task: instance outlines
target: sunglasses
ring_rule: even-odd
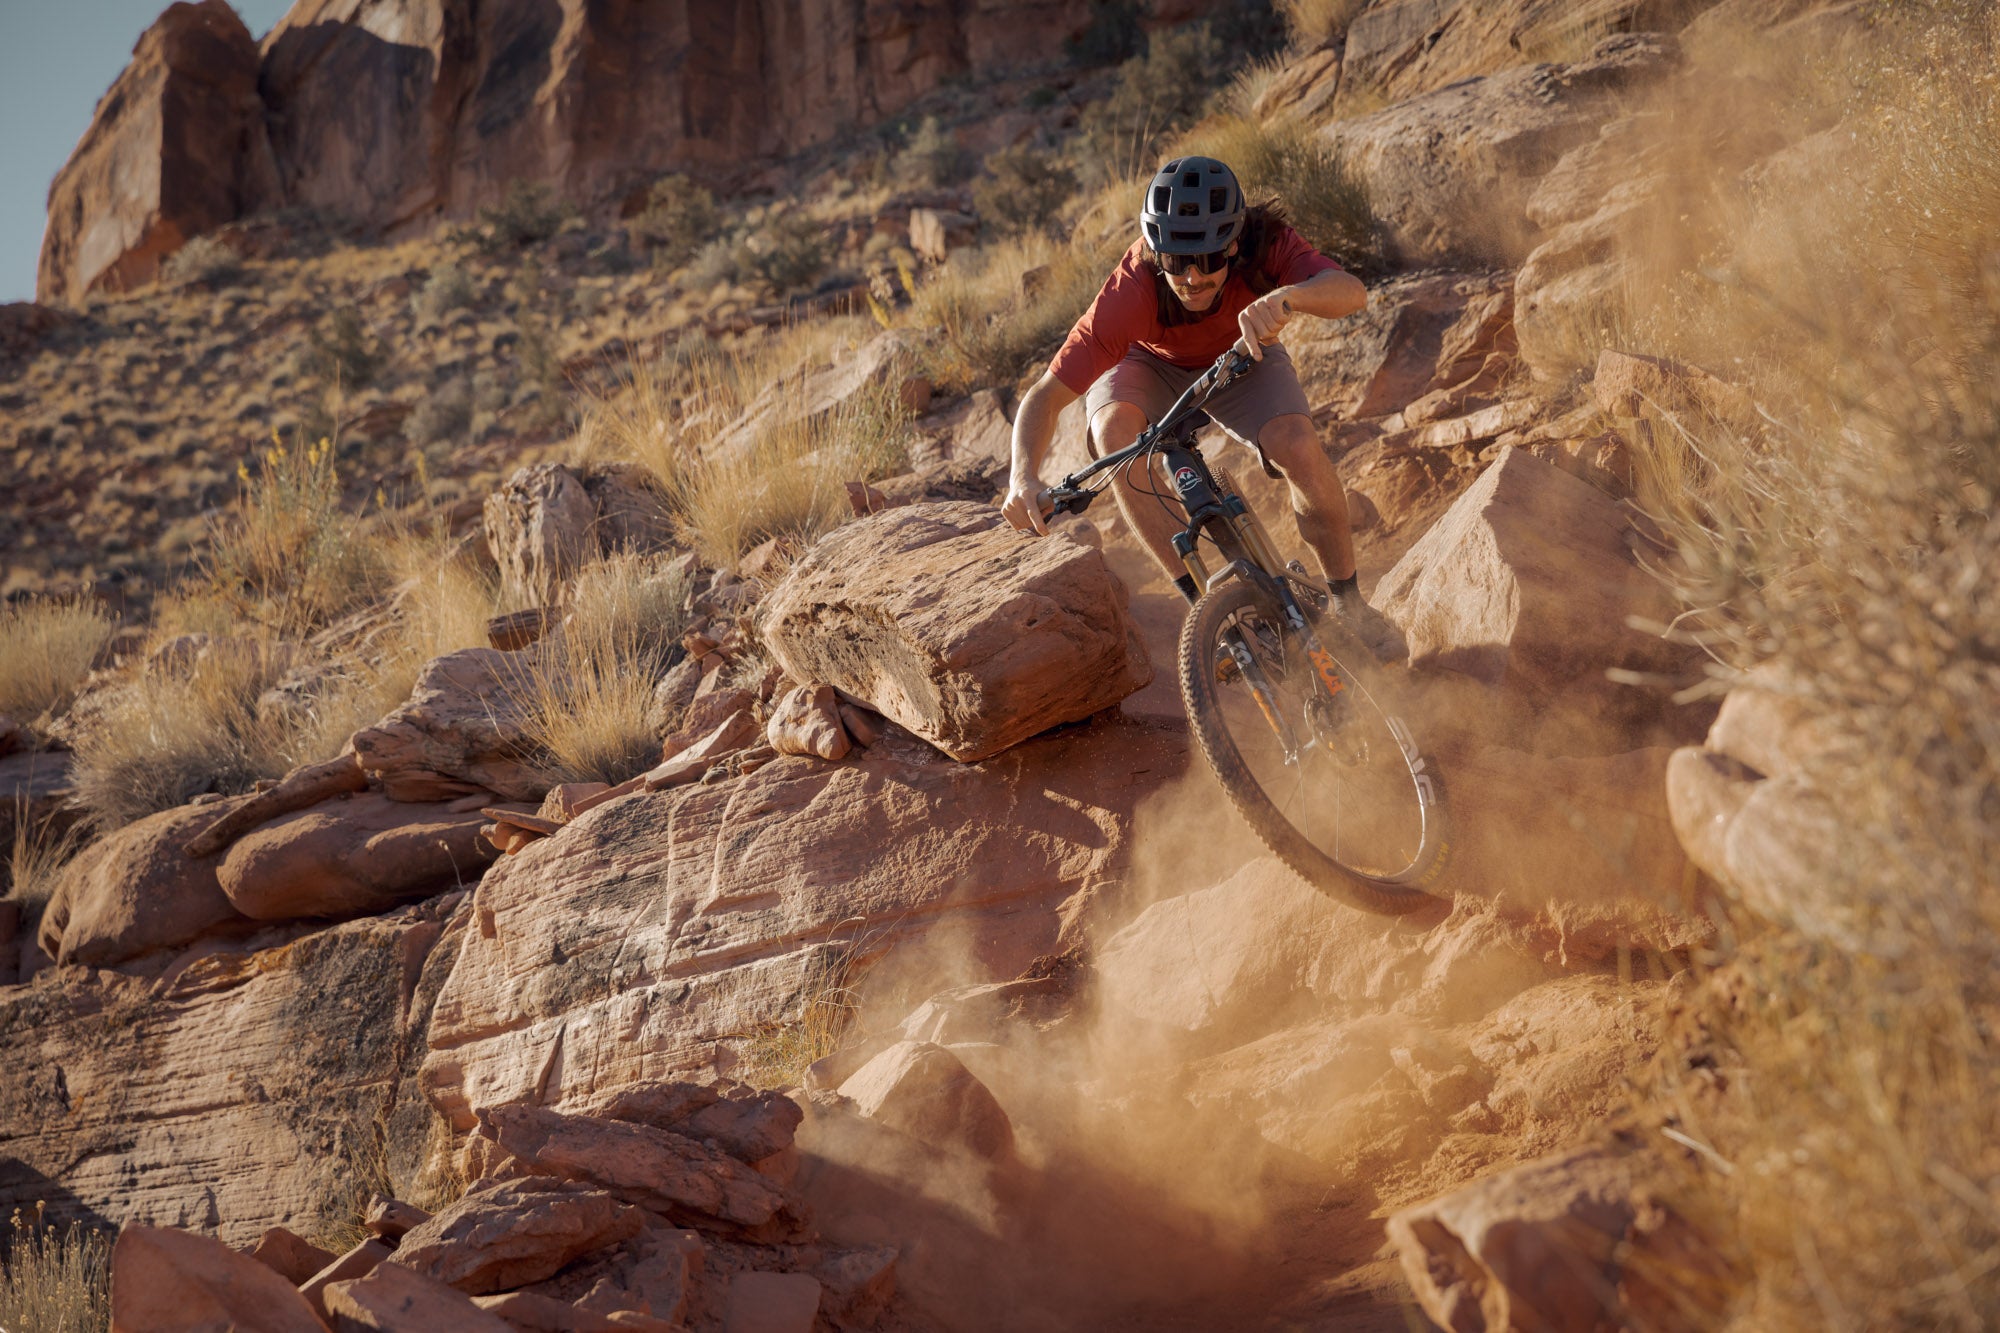
[[[1171,276],[1180,276],[1192,271],[1197,271],[1203,274],[1211,274],[1225,267],[1230,259],[1226,251],[1218,251],[1205,254],[1156,254],[1156,263],[1162,272]]]

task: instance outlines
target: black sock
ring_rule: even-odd
[[[1199,595],[1199,590],[1192,576],[1188,574],[1183,574],[1176,577],[1173,581],[1175,587],[1189,603],[1197,602]]]
[[[1336,607],[1344,611],[1349,607],[1351,598],[1353,603],[1359,603],[1361,599],[1358,588],[1358,572],[1345,578],[1330,581],[1330,588]]]

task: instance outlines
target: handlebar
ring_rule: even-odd
[[[1043,491],[1039,499],[1046,503],[1045,514],[1082,513],[1101,492],[1085,485],[1091,478],[1117,467],[1152,448],[1157,440],[1203,406],[1210,397],[1250,370],[1257,362],[1238,344],[1233,344],[1184,391],[1158,422],[1148,427],[1127,447],[1094,462]]]

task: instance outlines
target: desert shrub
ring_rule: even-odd
[[[478,209],[478,228],[472,239],[478,248],[490,252],[509,250],[544,241],[555,235],[571,215],[571,211],[544,183],[516,180],[509,183],[500,203]]]
[[[1992,850],[2000,836],[2000,609],[1986,591],[2000,553],[2000,394],[1990,369],[2000,344],[2000,273],[1994,265],[1990,222],[2000,198],[2000,19],[1927,4],[1905,7],[1813,78],[1839,120],[1839,159],[1857,170],[1795,176],[1739,214],[1721,193],[1700,206],[1720,209],[1732,254],[1636,287],[1627,337],[1636,349],[1704,359],[1745,386],[1763,410],[1750,425],[1663,406],[1641,439],[1641,497],[1673,542],[1672,575],[1690,610],[1683,624],[1728,670],[1768,663],[1832,748],[1805,770],[1837,816],[1813,876],[1822,929],[1733,918],[1717,946],[1721,961],[1690,990],[1651,1089],[1651,1113],[1721,1166],[1687,1170],[1672,1201],[1735,1260],[1726,1313],[1755,1328],[1979,1328],[2000,1320],[1999,1054],[1989,1017],[2000,1010],[2000,906]]]
[[[766,1025],[751,1035],[738,1054],[740,1062],[732,1074],[753,1087],[780,1090],[803,1086],[807,1067],[842,1048],[859,1014],[855,989],[865,966],[863,945],[848,942],[829,945],[817,956],[787,1020]]]
[[[1201,112],[1212,89],[1228,75],[1220,45],[1203,24],[1153,32],[1144,55],[1125,62],[1109,96],[1085,108],[1079,120],[1078,140],[1086,172],[1099,180],[1129,177],[1154,168],[1169,137],[1193,122]]]
[[[648,192],[646,207],[629,221],[628,227],[635,240],[651,248],[657,260],[672,268],[684,264],[721,233],[725,223],[712,192],[678,172],[656,181]]]
[[[186,673],[141,673],[96,712],[74,742],[77,799],[100,830],[116,829],[147,815],[179,805],[204,792],[234,793],[246,790],[259,779],[278,777],[288,769],[282,734],[257,716],[256,700],[281,674],[285,659],[267,645],[244,640],[225,640]]]
[[[460,264],[442,263],[432,270],[421,289],[412,298],[413,311],[421,319],[432,320],[439,319],[455,310],[469,307],[475,298],[475,288],[470,273]]]
[[[1294,48],[1303,51],[1316,50],[1333,44],[1343,38],[1349,25],[1366,5],[1367,0],[1276,0],[1276,8],[1282,17]]]
[[[834,257],[823,226],[802,214],[790,212],[770,221],[746,240],[738,256],[739,265],[748,275],[753,276],[775,295],[782,296],[809,288],[826,270]]]
[[[386,347],[368,328],[354,307],[341,307],[333,312],[322,326],[316,327],[309,333],[307,346],[301,354],[300,369],[303,374],[345,391],[358,390],[372,384],[387,362]]]
[[[891,166],[892,177],[904,188],[933,190],[951,186],[963,179],[971,164],[953,132],[943,126],[935,116],[926,116],[921,121],[904,146],[894,157]]]
[[[1005,236],[1033,229],[1050,229],[1060,211],[1077,190],[1076,173],[1054,155],[1023,145],[998,151],[986,160],[984,177],[973,186],[974,207],[982,222]]]
[[[186,243],[166,259],[161,270],[162,278],[172,286],[206,285],[212,287],[220,287],[236,280],[242,273],[241,258],[233,248],[215,236],[198,236]]]
[[[329,438],[308,445],[300,436],[287,445],[274,432],[271,446],[256,459],[256,469],[239,463],[240,498],[235,510],[216,522],[202,565],[208,592],[241,619],[288,638],[302,637],[381,591],[383,570],[378,549],[361,532],[358,520],[343,508],[341,484]]]
[[[462,376],[452,379],[426,395],[411,413],[404,432],[412,441],[421,445],[451,441],[462,438],[470,429],[473,416],[473,394],[470,379]]]
[[[80,1226],[61,1228],[41,1223],[42,1209],[37,1205],[34,1218],[15,1210],[0,1258],[0,1328],[30,1333],[104,1333],[110,1326],[110,1269],[111,1235]]]
[[[1010,386],[1040,358],[1051,355],[1092,299],[1115,261],[1117,244],[1058,244],[1042,236],[1029,235],[967,253],[918,287],[906,318],[915,327],[940,330],[941,336],[924,345],[926,369],[938,386],[954,392],[989,386]],[[1032,293],[1022,291],[1021,274],[1033,268],[1046,268],[1046,277]]]
[[[1315,246],[1350,269],[1364,274],[1380,272],[1386,263],[1383,236],[1359,176],[1348,169],[1335,149],[1318,135],[1292,122],[1263,123],[1247,117],[1225,116],[1212,121],[1188,141],[1188,149],[1223,160],[1237,173],[1249,200],[1270,196],[1279,200],[1297,230]]]
[[[528,733],[551,780],[623,782],[658,763],[660,738],[652,722],[653,692],[683,631],[688,581],[679,566],[659,556],[617,555],[581,571],[566,596],[561,632],[544,640],[522,680]]]
[[[741,280],[742,268],[738,258],[742,253],[740,240],[724,236],[710,241],[694,254],[687,265],[684,278],[687,288],[692,291],[715,292],[731,286]]]
[[[0,606],[0,713],[28,726],[65,708],[89,673],[96,656],[113,632],[113,621],[101,605],[90,599],[31,600]]]

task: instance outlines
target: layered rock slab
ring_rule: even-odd
[[[801,1006],[865,964],[865,988],[926,994],[966,975],[1012,975],[1057,941],[1059,905],[1074,892],[1125,873],[1133,805],[1186,768],[1186,745],[1175,729],[1108,717],[966,766],[896,732],[845,764],[782,757],[739,779],[626,796],[590,810],[562,832],[500,862],[481,883],[459,961],[436,1006],[423,1080],[428,1096],[461,1130],[473,1127],[475,1109],[517,1102],[578,1108],[625,1085],[729,1067],[746,1036],[795,1018]]]
[[[29,986],[0,988],[0,1059],[12,1073],[0,1083],[0,1211],[47,1199],[55,1216],[209,1229],[229,1245],[250,1245],[275,1224],[306,1231],[356,1205],[357,1171],[381,1152],[380,1122],[389,1115],[392,1174],[419,1158],[431,1118],[392,1112],[402,1074],[422,1048],[413,987],[440,933],[445,904],[437,901],[258,948],[204,946],[153,979],[72,968],[45,971]]]
[[[891,510],[842,527],[815,545],[766,599],[760,614],[760,635],[773,656],[794,679],[830,683],[963,762],[984,759],[1053,726],[1086,718],[1145,686],[1153,676],[1143,641],[1127,610],[1127,592],[1095,548],[1062,538],[1038,540],[1012,530],[991,505],[943,501]]]

